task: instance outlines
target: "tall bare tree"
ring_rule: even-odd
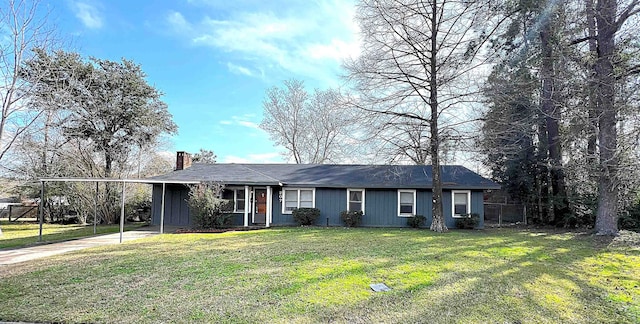
[[[55,43],[54,31],[49,25],[47,19],[47,13],[42,10],[39,1],[17,0],[9,0],[0,5],[0,100],[2,104],[0,119],[0,163],[21,135],[28,131],[33,124],[43,114],[43,107],[29,105],[27,99],[32,93],[32,85],[23,81],[20,77],[20,69],[24,62],[33,56],[32,49],[37,47],[48,49]]]
[[[617,97],[618,92],[616,88],[620,86],[620,80],[625,78],[630,73],[638,73],[638,66],[629,68],[621,66],[622,61],[618,57],[620,48],[616,42],[620,39],[619,32],[627,21],[640,12],[640,1],[597,0],[594,12],[596,27],[596,51],[594,55],[593,74],[596,83],[595,104],[595,110],[597,118],[599,163],[600,169],[598,195],[598,207],[595,228],[599,235],[615,235],[618,231],[618,199],[621,174],[625,171],[619,168],[620,156],[620,150],[618,138],[618,120],[621,109],[621,104]],[[624,3],[620,8],[618,3]],[[637,29],[633,32],[637,35]]]
[[[348,130],[351,124],[349,113],[341,104],[341,98],[337,90],[316,90],[310,94],[306,91],[303,81],[293,79],[284,81],[284,87],[273,87],[269,89],[263,102],[264,114],[260,127],[268,133],[273,141],[278,145],[282,145],[287,150],[285,156],[291,158],[298,164],[305,163],[319,164],[343,160],[343,154],[348,147]]]
[[[411,123],[429,125],[429,155],[432,168],[433,184],[432,230],[442,232],[447,230],[443,216],[441,166],[441,147],[444,134],[452,133],[450,128],[458,128],[467,122],[470,103],[474,101],[478,90],[470,81],[478,76],[479,69],[488,59],[484,52],[488,41],[500,26],[503,20],[499,17],[490,15],[488,10],[492,5],[491,1],[416,0],[363,0],[358,3],[357,19],[360,23],[363,36],[363,51],[360,57],[346,63],[349,78],[358,94],[358,101],[353,104],[366,112],[385,115],[392,118],[401,117]]]

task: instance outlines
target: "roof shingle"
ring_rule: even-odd
[[[215,181],[230,185],[282,185],[292,187],[323,187],[346,188],[379,188],[383,189],[396,188],[432,188],[432,177],[431,166],[413,165],[344,165],[326,164],[322,165],[300,164],[208,164],[194,163],[190,168],[171,172],[164,175],[153,177],[149,179],[180,183],[184,181]],[[443,189],[500,189],[499,185],[462,166],[442,166],[442,175]]]

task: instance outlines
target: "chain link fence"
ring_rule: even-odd
[[[494,203],[484,203],[484,220],[486,225],[491,226],[499,226],[517,224],[527,224],[526,213],[526,205],[520,204]]]

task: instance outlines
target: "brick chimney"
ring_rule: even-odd
[[[191,155],[188,153],[184,151],[178,151],[177,153],[176,166],[175,170],[181,170],[186,169],[190,167],[192,163]]]

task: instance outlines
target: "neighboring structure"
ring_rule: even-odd
[[[180,183],[208,182],[213,181],[225,184],[223,198],[234,201],[234,224],[239,226],[262,225],[294,225],[292,210],[302,207],[316,207],[322,212],[317,225],[342,226],[340,212],[346,210],[362,210],[364,215],[361,225],[373,227],[407,227],[407,218],[416,215],[425,215],[428,227],[432,220],[432,175],[430,166],[404,165],[314,165],[292,164],[191,164],[189,155],[179,151],[175,171],[149,179],[166,183],[164,204],[164,225],[191,226],[191,219],[187,203],[189,187]],[[500,189],[499,185],[461,166],[442,166],[444,218],[448,227],[455,227],[455,219],[470,214],[478,214],[480,218],[479,226],[483,227],[483,190]],[[162,185],[155,183],[153,191],[152,220],[154,224],[160,224],[162,205]]]

